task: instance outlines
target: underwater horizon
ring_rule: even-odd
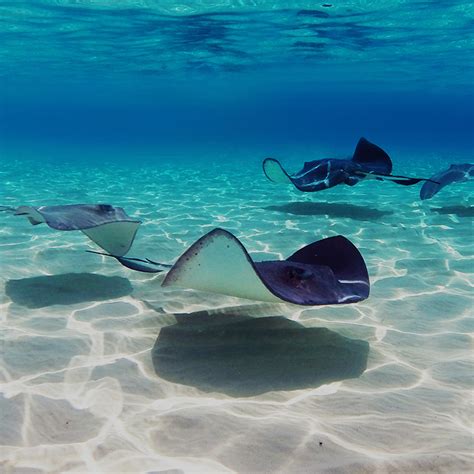
[[[0,2],[0,263],[2,267],[0,309],[0,471],[8,473],[104,472],[231,473],[467,473],[473,471],[474,189],[474,6],[465,0],[356,0],[319,2],[281,0],[22,0]]]

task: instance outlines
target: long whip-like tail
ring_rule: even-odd
[[[2,206],[4,205],[0,206],[0,212],[8,212],[15,213],[17,209],[17,208],[9,206]]]
[[[157,273],[166,271],[173,265],[156,262],[147,258],[143,259],[139,258],[125,257],[116,256],[111,254],[91,250],[87,250],[87,252],[110,257],[114,258],[120,263],[124,266],[130,269],[137,271],[148,273]]]
[[[407,186],[416,184],[422,181],[428,182],[432,182],[436,184],[441,184],[431,179],[425,178],[411,177],[399,175],[386,174],[370,172],[357,172],[366,176],[374,177],[376,179],[384,181],[391,181],[398,184]]]

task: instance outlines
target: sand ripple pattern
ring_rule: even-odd
[[[371,182],[310,195],[271,185],[262,175],[258,161],[247,160],[239,164],[211,162],[208,167],[157,163],[134,169],[118,166],[102,167],[11,162],[3,164],[0,173],[4,188],[1,205],[107,202],[125,208],[130,215],[144,219],[132,254],[171,262],[197,238],[217,225],[235,233],[258,259],[282,258],[310,241],[338,234],[345,235],[357,244],[367,261],[372,281],[372,293],[368,301],[344,307],[301,308],[289,305],[262,305],[233,298],[160,288],[161,277],[133,273],[106,259],[83,252],[90,246],[80,233],[60,233],[43,226],[34,228],[21,219],[2,215],[0,248],[2,267],[0,394],[0,460],[3,472],[162,472],[184,473],[431,472],[469,472],[472,468],[472,406],[473,372],[472,346],[473,228],[473,188],[469,184],[453,186],[428,203],[418,201],[418,189]],[[162,328],[207,317],[222,320],[229,314],[229,321],[250,316],[264,325],[267,316],[283,316],[303,328],[324,328],[348,339],[366,341],[370,346],[366,371],[359,377],[289,390],[264,390],[256,394],[234,395],[217,390],[213,372],[217,362],[207,353],[195,363],[214,391],[196,387],[186,372],[174,374],[184,383],[176,383],[156,373],[152,355]],[[435,163],[429,169],[420,165],[416,172],[429,174],[446,163]],[[251,378],[251,361],[242,370]],[[221,341],[226,341],[225,320]],[[291,369],[283,377],[292,378]]]

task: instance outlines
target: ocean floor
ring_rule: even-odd
[[[474,328],[472,291],[474,279],[473,248],[474,189],[471,183],[449,186],[429,202],[418,200],[419,186],[407,187],[373,181],[308,195],[265,181],[259,161],[149,164],[140,167],[3,161],[0,174],[4,189],[0,205],[45,205],[83,203],[111,203],[144,220],[130,255],[171,263],[195,240],[215,227],[223,227],[239,237],[256,259],[284,258],[309,242],[341,233],[357,244],[368,265],[372,285],[369,300],[347,306],[305,307],[266,304],[187,290],[161,288],[162,275],[151,276],[130,271],[111,259],[84,252],[95,247],[79,232],[59,232],[42,225],[33,227],[23,218],[0,213],[1,257],[0,470],[7,473],[65,472],[272,473],[345,472],[473,472],[472,394],[474,383],[472,332]],[[413,174],[431,175],[448,162],[407,161]],[[398,165],[398,174],[408,171]]]

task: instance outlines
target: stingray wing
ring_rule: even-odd
[[[362,137],[357,144],[352,159],[352,161],[361,165],[366,171],[388,175],[392,172],[392,162],[388,154],[381,148]]]
[[[447,185],[457,182],[462,182],[474,178],[474,164],[466,164],[452,165],[446,170],[444,170],[435,175],[423,185],[420,191],[420,197],[422,201],[431,198]]]
[[[314,305],[352,303],[368,297],[368,277],[363,259],[353,245],[344,238],[332,240],[318,247],[321,251],[330,249],[335,245],[332,255],[343,249],[350,249],[353,260],[347,260],[347,265],[358,265],[357,269],[347,270],[343,261],[332,264],[337,270],[337,275],[332,267],[314,259],[314,252],[309,251],[308,256],[301,250],[285,261],[276,261],[254,262],[239,240],[232,234],[222,229],[215,229],[195,242],[178,260],[168,273],[162,286],[174,286],[230,295],[248,299],[270,302],[288,302],[303,305]],[[345,281],[345,276],[357,277],[357,281]],[[356,251],[359,259],[354,256]]]
[[[215,229],[202,237],[183,253],[168,273],[162,285],[166,287],[173,286],[223,294],[261,301],[274,302],[282,302],[270,291],[259,277],[251,258],[239,240],[230,233],[222,229]]]
[[[115,256],[123,256],[128,252],[132,244],[141,221],[130,218],[121,207],[116,208],[108,204],[88,205],[80,204],[78,205],[50,206],[32,207],[23,205],[16,209],[15,215],[23,215],[34,225],[45,223],[53,229],[67,231],[80,230],[101,248]]]
[[[339,235],[321,240],[308,245],[299,250],[287,259],[287,261],[301,263],[314,266],[324,266],[329,268],[337,281],[341,285],[340,289],[341,293],[340,298],[345,300],[345,302],[353,302],[362,300],[368,298],[370,291],[370,282],[367,268],[364,260],[361,254],[357,248],[351,241],[344,237]]]
[[[271,158],[266,158],[263,163],[263,169],[264,173],[269,180],[276,183],[287,184],[293,184],[292,178],[290,176],[283,167],[278,160]]]

